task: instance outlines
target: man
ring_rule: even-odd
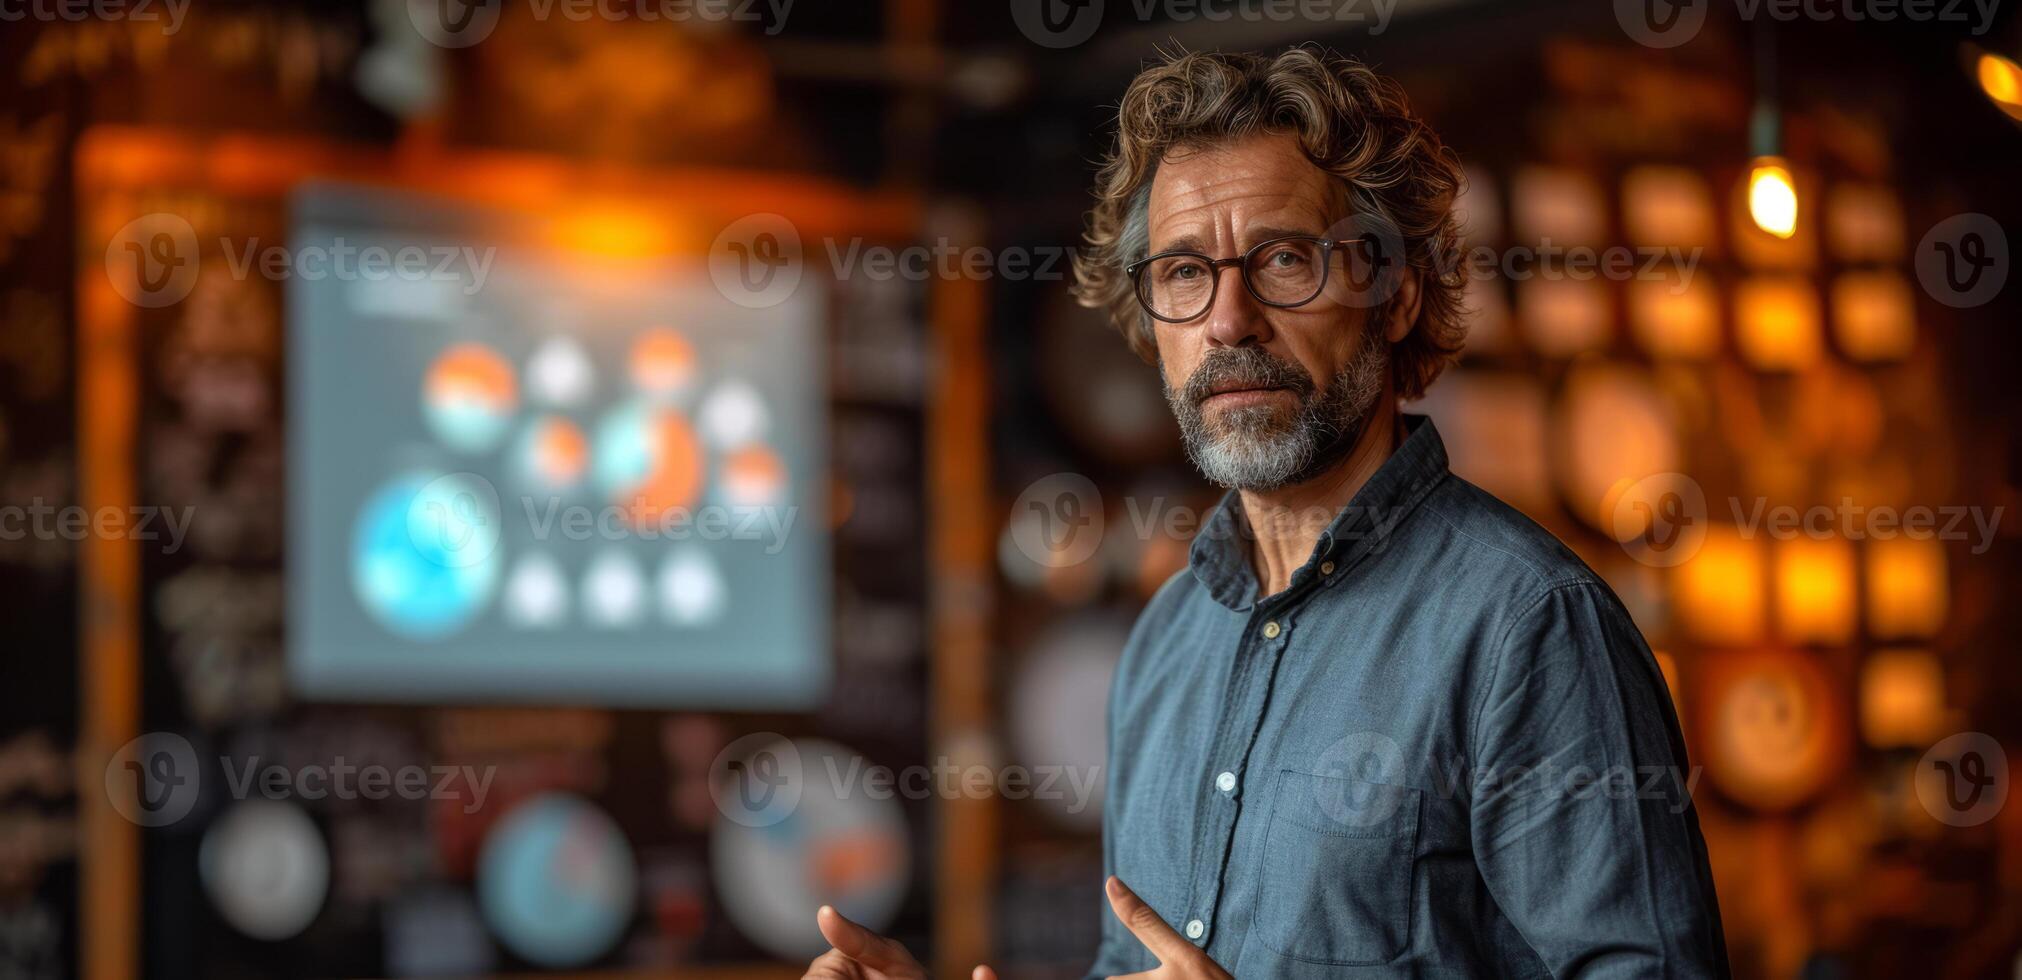
[[[1159,365],[1191,458],[1229,493],[1195,539],[1188,568],[1162,587],[1136,626],[1113,685],[1105,843],[1110,905],[1093,975],[1194,976],[1705,977],[1729,971],[1680,731],[1657,664],[1615,595],[1552,535],[1450,472],[1438,433],[1426,418],[1401,414],[1454,356],[1464,338],[1453,205],[1458,166],[1390,83],[1355,63],[1302,47],[1275,56],[1188,54],[1144,71],[1122,99],[1117,147],[1102,171],[1077,293],[1107,311],[1133,347]],[[810,976],[920,976],[906,951],[823,910],[818,924],[837,948],[814,962]]]

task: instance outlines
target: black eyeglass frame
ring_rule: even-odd
[[[1125,267],[1126,274],[1133,282],[1133,294],[1146,314],[1162,322],[1182,323],[1197,319],[1211,310],[1218,295],[1221,269],[1235,266],[1244,287],[1251,297],[1263,305],[1282,309],[1297,308],[1310,303],[1324,292],[1330,275],[1332,254],[1336,248],[1351,245],[1371,246],[1373,240],[1367,236],[1344,239],[1330,239],[1320,236],[1294,235],[1280,237],[1257,243],[1237,256],[1219,259],[1191,250],[1170,250],[1154,254]],[[1260,295],[1250,279],[1248,262],[1257,253],[1269,247],[1294,241],[1315,243],[1321,250],[1321,278],[1312,294],[1298,301],[1282,303],[1269,300]],[[1198,312],[1186,317],[1168,317],[1157,312],[1144,294],[1142,272],[1153,261],[1175,257],[1195,257],[1208,266],[1211,278],[1208,299]]]

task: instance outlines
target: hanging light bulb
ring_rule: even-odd
[[[1757,19],[1754,38],[1756,101],[1750,120],[1750,135],[1755,154],[1747,183],[1747,198],[1750,217],[1760,230],[1780,239],[1792,238],[1797,229],[1798,203],[1795,185],[1787,163],[1780,155],[1782,140],[1782,113],[1776,90],[1776,68],[1773,27],[1767,18]]]
[[[1975,72],[1979,85],[1990,100],[2007,115],[2022,122],[2022,65],[2008,58],[1991,52],[1981,51],[1976,61]]]
[[[1795,186],[1786,162],[1779,156],[1762,156],[1753,161],[1748,183],[1748,207],[1751,218],[1760,230],[1786,240],[1794,235],[1797,227],[1798,203]]]

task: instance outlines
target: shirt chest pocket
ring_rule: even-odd
[[[1406,952],[1410,938],[1414,862],[1419,825],[1421,792],[1414,789],[1285,770],[1279,771],[1260,865],[1255,930],[1272,952],[1294,959],[1332,965],[1376,964],[1391,961]]]

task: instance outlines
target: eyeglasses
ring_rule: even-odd
[[[1213,306],[1222,268],[1236,266],[1250,295],[1262,304],[1279,308],[1301,307],[1319,296],[1326,286],[1335,249],[1360,245],[1359,252],[1374,253],[1374,242],[1368,238],[1328,239],[1315,236],[1292,236],[1259,242],[1237,257],[1215,259],[1198,252],[1179,250],[1159,253],[1126,267],[1141,306],[1154,318],[1168,322],[1185,322],[1202,316]],[[1351,272],[1348,280],[1362,289],[1367,285]]]

